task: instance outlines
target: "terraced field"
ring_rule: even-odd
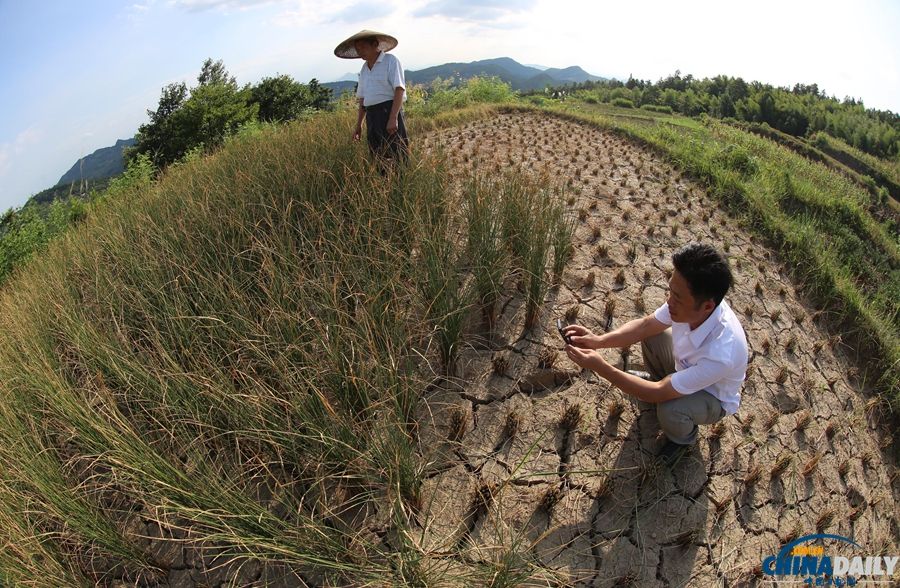
[[[426,545],[468,545],[471,556],[489,558],[498,545],[528,547],[560,583],[596,586],[750,586],[762,582],[761,561],[793,538],[821,531],[853,537],[873,553],[895,552],[899,533],[895,469],[881,455],[892,439],[874,423],[874,406],[861,390],[838,337],[825,332],[817,313],[796,293],[776,255],[741,229],[696,185],[650,153],[614,134],[537,113],[510,113],[430,134],[426,148],[443,150],[460,173],[516,167],[566,186],[568,206],[578,219],[574,253],[558,286],[550,291],[538,329],[522,334],[522,300],[511,283],[497,326],[499,337],[464,351],[456,381],[431,391],[420,408],[420,448],[431,464],[424,494],[433,511],[422,527]],[[752,359],[739,413],[702,430],[697,447],[671,470],[658,465],[653,455],[660,442],[654,412],[638,410],[619,390],[568,362],[552,322],[564,316],[599,332],[648,313],[664,302],[671,251],[690,240],[708,241],[728,254],[737,282],[728,299],[746,329]],[[606,353],[608,360],[640,365],[640,348]]]

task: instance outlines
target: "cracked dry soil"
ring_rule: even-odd
[[[498,545],[525,549],[563,585],[668,587],[685,586],[734,586],[763,584],[760,562],[792,538],[821,531],[857,538],[870,552],[895,551],[898,543],[898,493],[894,466],[882,455],[891,438],[872,416],[870,400],[853,378],[853,369],[838,338],[825,330],[814,309],[803,303],[776,253],[743,230],[697,185],[647,150],[615,134],[546,115],[513,112],[433,133],[424,140],[426,149],[443,148],[455,170],[496,172],[512,166],[568,184],[569,209],[578,216],[574,250],[558,288],[550,289],[539,326],[524,335],[522,298],[509,287],[491,347],[463,350],[454,383],[429,391],[419,407],[421,449],[430,464],[423,494],[432,511],[423,533],[425,548],[461,547],[469,560],[496,558]],[[671,251],[691,240],[707,241],[727,253],[737,282],[727,298],[745,327],[752,356],[740,411],[712,427],[702,427],[698,445],[672,469],[660,467],[653,458],[658,432],[653,411],[640,411],[619,390],[569,362],[553,324],[557,316],[578,312],[577,321],[599,332],[650,312],[664,302]],[[608,361],[641,364],[639,345],[628,351],[604,350]],[[453,420],[464,423],[464,431],[449,429]]]

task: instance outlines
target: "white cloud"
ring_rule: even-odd
[[[350,23],[355,23],[373,20],[386,17],[393,13],[395,8],[391,2],[373,2],[369,0],[350,5],[340,11],[332,17],[331,21],[336,22],[340,21]]]
[[[536,0],[431,0],[412,14],[417,17],[426,17],[439,16],[458,21],[473,22],[493,26],[504,21],[508,16],[528,11],[536,5]]]
[[[242,10],[253,8],[257,6],[279,2],[283,0],[171,0],[169,3],[177,8],[191,12],[200,12],[217,9],[226,11],[235,9]]]
[[[13,143],[13,151],[17,154],[21,153],[31,145],[38,144],[43,137],[43,132],[40,130],[32,126],[17,135]]]
[[[10,154],[11,149],[9,144],[2,144],[0,147],[0,177],[4,177],[11,167]]]

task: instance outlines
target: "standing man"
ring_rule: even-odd
[[[748,362],[746,337],[738,318],[723,298],[734,281],[726,259],[710,245],[692,243],[677,251],[672,257],[674,270],[670,279],[668,301],[650,315],[629,322],[614,330],[599,336],[580,325],[570,325],[564,330],[572,342],[565,347],[568,357],[581,367],[590,369],[639,401],[655,405],[660,426],[668,440],[658,454],[665,464],[672,465],[697,438],[698,425],[713,423],[739,410],[741,384],[745,378]],[[592,349],[625,347],[641,341],[644,363],[650,374],[651,381],[613,367]]]
[[[363,30],[340,43],[334,51],[336,56],[347,59],[362,58],[365,62],[360,71],[357,92],[359,103],[358,118],[353,138],[359,140],[362,130],[362,120],[366,120],[368,144],[371,152],[380,158],[405,161],[408,155],[408,139],[402,113],[402,105],[406,98],[404,74],[400,61],[394,56],[386,53],[398,45],[397,39],[389,35],[369,30]]]

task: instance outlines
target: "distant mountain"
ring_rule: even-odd
[[[353,80],[343,80],[332,82],[323,83],[320,85],[332,89],[332,100],[337,100],[344,91],[355,91],[357,83],[357,79],[355,76]]]
[[[121,174],[124,170],[123,152],[126,147],[134,145],[135,139],[117,140],[114,146],[98,149],[91,154],[80,159],[60,179],[56,185],[68,184],[82,180],[107,178]]]
[[[523,65],[508,57],[504,57],[464,63],[458,62],[448,63],[419,70],[405,70],[406,82],[418,84],[428,84],[438,78],[449,79],[460,82],[476,76],[497,77],[506,82],[515,90],[532,90],[572,83],[581,83],[587,81],[600,81],[604,78],[590,74],[577,65],[562,69]],[[340,81],[322,84],[333,89],[335,96],[339,96],[344,89],[353,89],[355,81]]]
[[[599,81],[603,79],[597,76],[593,76],[578,66],[571,66],[563,69],[553,68],[548,68],[542,72],[556,80],[568,83],[582,83],[588,81]]]

